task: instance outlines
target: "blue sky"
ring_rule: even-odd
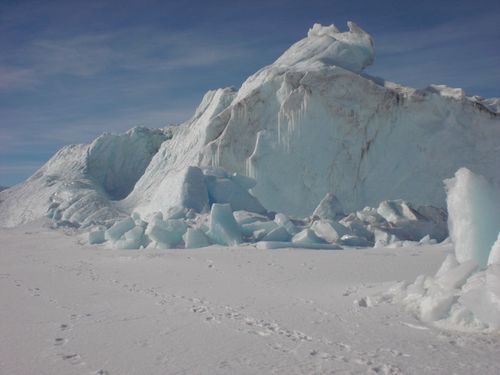
[[[246,77],[274,60],[291,44],[304,37],[312,23],[335,24],[343,30],[347,20],[353,20],[374,37],[376,48],[376,61],[367,73],[416,87],[424,87],[431,83],[442,83],[465,88],[467,95],[500,96],[500,1],[413,1],[266,0],[240,1],[156,1],[152,0],[130,1],[44,1],[0,0],[0,185],[12,185],[28,177],[64,144],[89,142],[102,132],[121,132],[137,125],[158,127],[181,122],[190,117],[204,93],[210,89],[229,86],[239,87]]]

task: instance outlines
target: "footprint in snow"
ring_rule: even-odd
[[[65,345],[66,340],[64,338],[58,337],[54,339],[54,345],[59,346],[63,345],[64,343]]]
[[[80,365],[85,363],[81,361],[81,358],[79,354],[73,353],[71,354],[61,354],[61,358],[65,361],[67,361],[73,365]]]

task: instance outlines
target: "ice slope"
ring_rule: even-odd
[[[90,144],[84,145],[69,145],[57,152],[50,160],[25,182],[0,192],[0,225],[10,227],[48,215],[68,224],[81,225],[112,220],[121,215],[120,209],[115,205],[114,201],[121,199],[131,191],[163,141],[168,138],[168,133],[162,130],[152,130],[144,128],[135,128],[121,135],[103,134]]]
[[[493,180],[500,180],[500,148],[500,118],[497,99],[466,97],[462,90],[436,85],[420,90],[405,87],[366,75],[362,70],[374,61],[374,45],[370,36],[354,24],[349,22],[349,31],[341,32],[334,26],[314,25],[305,38],[295,44],[272,64],[263,68],[247,79],[238,90],[230,88],[208,91],[191,120],[169,130],[169,136],[162,131],[143,131],[146,135],[139,137],[106,135],[93,146],[70,146],[60,151],[39,171],[24,183],[0,193],[0,225],[11,226],[43,216],[51,205],[50,213],[68,221],[89,223],[98,219],[111,220],[122,212],[129,214],[135,211],[145,217],[159,211],[166,213],[180,204],[181,190],[190,167],[221,167],[230,172],[253,177],[258,181],[252,192],[266,209],[302,217],[310,215],[326,193],[334,193],[346,212],[354,212],[366,206],[376,207],[382,200],[403,199],[412,203],[446,207],[442,181],[464,166]],[[122,138],[130,141],[119,143]]]

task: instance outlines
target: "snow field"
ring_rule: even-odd
[[[127,251],[80,245],[78,236],[70,236],[36,223],[12,229],[0,229],[2,244],[2,261],[0,265],[0,289],[3,303],[0,312],[0,325],[3,339],[0,354],[2,373],[67,375],[94,374],[132,374],[171,375],[179,373],[198,374],[342,374],[431,374],[441,373],[497,375],[500,368],[498,357],[500,341],[497,335],[476,335],[439,330],[418,320],[409,312],[388,303],[369,309],[354,301],[361,301],[363,296],[385,290],[397,280],[435,273],[445,258],[453,249],[451,244],[410,247],[403,250],[386,248],[334,251],[287,249],[268,251],[251,247],[212,247],[193,250],[149,249],[145,251]]]

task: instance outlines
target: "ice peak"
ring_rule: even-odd
[[[333,37],[337,34],[341,32],[340,31],[333,23],[329,26],[324,26],[318,23],[315,23],[312,28],[310,28],[307,35],[309,39],[310,38],[316,36],[316,37],[324,35],[329,35]]]
[[[308,68],[318,64],[329,66],[339,66],[348,70],[358,73],[374,62],[374,45],[371,36],[354,23],[350,21],[347,23],[349,31],[341,32],[334,24],[326,26],[316,23],[308,32],[307,37],[291,46],[275,63],[275,65],[292,67],[296,67],[300,69]]]

